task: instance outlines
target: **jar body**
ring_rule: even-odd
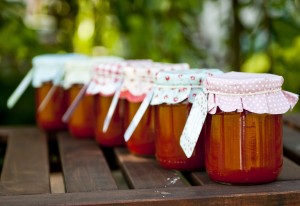
[[[46,131],[58,131],[67,129],[67,124],[63,123],[62,121],[62,117],[66,110],[68,105],[67,100],[67,94],[63,88],[59,86],[57,86],[53,94],[48,102],[42,111],[38,111],[38,108],[41,103],[48,93],[51,88],[52,88],[53,84],[49,82],[45,82],[47,83],[43,83],[41,87],[37,88],[36,88],[35,92],[36,112],[36,120],[39,127]]]
[[[95,134],[96,140],[100,145],[108,147],[123,146],[125,145],[124,136],[124,104],[124,100],[121,99],[119,100],[109,126],[105,134],[102,130],[104,122],[113,98],[113,96],[103,96],[99,94],[98,94],[94,96],[94,105],[95,111],[94,109],[95,117]]]
[[[190,158],[187,158],[182,149],[180,145],[180,138],[188,117],[191,107],[190,103],[186,102],[186,103],[171,105],[163,104],[155,106],[155,131],[156,137],[155,141],[156,147],[156,158],[161,166],[168,169],[173,169],[186,171],[191,170],[203,169],[205,160],[204,155],[204,139],[206,131],[205,124],[204,125],[192,155]]]
[[[89,95],[85,95],[80,101],[78,105],[74,111],[73,112],[68,123],[68,127],[71,134],[76,137],[80,138],[84,138],[93,137],[94,135],[94,117],[93,100],[93,96]],[[69,103],[70,106],[80,91],[82,89],[83,85],[78,84],[74,84],[68,91]]]
[[[217,182],[236,184],[256,184],[270,182],[276,180],[281,170],[283,162],[282,124],[282,115],[260,114],[256,114],[246,111],[240,113],[236,112],[220,112],[213,115],[208,114],[207,120],[208,130],[205,142],[206,168],[208,174],[211,179]]]
[[[149,106],[145,112],[139,123],[136,128],[131,137],[126,143],[128,148],[131,153],[138,155],[153,156],[155,153],[155,143],[154,118],[154,111],[155,111],[153,106]],[[128,127],[140,106],[142,104],[133,102],[125,101],[125,119],[124,124],[125,122],[125,128],[129,128]]]

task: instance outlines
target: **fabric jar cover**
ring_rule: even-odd
[[[114,94],[118,88],[118,87],[122,82],[124,78],[124,68],[128,66],[136,64],[147,65],[152,63],[152,61],[150,60],[127,60],[125,61],[119,62],[101,63],[92,69],[92,79],[90,84],[88,88],[87,89],[86,93],[90,95],[98,94],[99,93],[105,96],[110,96],[114,95]]]
[[[45,82],[52,81],[54,84],[59,84],[63,83],[59,81],[57,82],[53,82],[54,81],[56,80],[57,76],[61,76],[62,77],[64,72],[63,71],[65,63],[69,60],[76,59],[83,59],[87,58],[86,56],[78,54],[73,53],[69,53],[67,54],[49,54],[39,55],[33,58],[32,63],[33,61],[33,77],[32,84],[34,88],[39,87]],[[61,80],[60,77],[59,80]]]
[[[109,56],[101,56],[99,57],[92,57],[85,59],[76,59],[67,61],[65,65],[64,70],[65,74],[64,75],[64,82],[63,80],[64,88],[66,89],[70,88],[73,84],[86,84],[91,80],[92,74],[92,69],[96,67],[98,64],[102,63],[117,62],[121,62],[123,59],[119,57]]]
[[[125,73],[124,84],[123,84],[121,97],[126,99],[131,102],[142,102],[148,93],[152,89],[153,85],[153,81],[155,77],[160,71],[177,70],[185,70],[189,69],[189,65],[185,63],[178,64],[162,63],[156,63],[158,62],[147,65],[132,65],[125,67]]]
[[[188,158],[190,158],[192,155],[200,134],[206,118],[207,112],[207,97],[205,85],[205,81],[207,77],[222,73],[222,71],[217,69],[192,69],[187,71],[167,71],[158,73],[156,77],[153,96],[151,101],[151,105],[168,104],[177,104],[182,102],[187,101],[193,104],[190,111],[185,125],[180,138],[180,145]]]
[[[222,74],[207,78],[206,80],[208,95],[208,110],[210,114],[215,114],[218,107],[221,111],[228,112],[234,112],[232,111],[242,112],[244,109],[251,112],[259,114],[265,113],[272,114],[283,114],[294,107],[298,100],[298,95],[286,91],[280,90],[284,80],[281,76],[270,74],[259,74],[235,72],[231,72]]]
[[[121,61],[120,63],[102,63],[98,64],[95,68],[92,69],[92,79],[90,84],[87,89],[86,94],[91,95],[100,94],[106,96],[112,96],[115,92],[119,84],[123,81],[124,73]]]
[[[187,100],[192,103],[199,92],[205,91],[204,85],[206,77],[211,76],[217,74],[224,73],[218,69],[190,69],[192,70],[180,71],[166,71],[158,73],[155,79],[155,87],[153,97],[150,105],[157,105],[165,103],[168,104],[176,104],[181,102]]]

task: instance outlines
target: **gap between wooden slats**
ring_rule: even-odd
[[[85,192],[101,190],[113,190],[118,188],[112,176],[111,172],[102,152],[99,148],[94,140],[90,139],[77,139],[71,136],[67,133],[59,133],[58,136],[58,142],[65,184],[66,192]]]
[[[32,127],[28,128],[18,128],[5,129],[7,130],[1,132],[2,135],[6,131],[8,137],[7,140],[7,145],[3,168],[1,173],[0,194],[3,195],[31,194],[50,193],[49,174],[49,168],[47,146],[46,135],[37,129]]]
[[[179,187],[184,187],[188,185],[187,181],[184,178],[179,172],[172,170],[167,170],[160,167],[154,158],[144,157],[140,157],[130,154],[126,148],[116,148],[115,151],[118,160],[121,168],[127,179],[128,183],[131,188],[139,189],[146,188],[156,188]]]

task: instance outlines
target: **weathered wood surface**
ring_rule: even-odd
[[[109,153],[115,157],[108,160],[110,161],[116,159],[119,166],[115,172],[110,169],[100,148],[93,140],[81,140],[73,138],[67,133],[61,133],[57,135],[51,135],[51,140],[58,139],[60,159],[62,164],[62,175],[65,185],[65,193],[51,193],[49,183],[49,167],[46,135],[35,128],[10,127],[0,128],[0,141],[7,141],[7,145],[0,185],[0,205],[133,205],[210,205],[300,205],[300,131],[297,125],[300,114],[291,120],[284,119],[285,124],[283,132],[284,156],[283,169],[277,181],[269,184],[246,186],[229,186],[216,183],[210,180],[205,171],[181,173],[173,170],[166,170],[160,167],[154,158],[145,158],[132,155],[124,148],[115,148],[113,153]],[[118,188],[114,179],[123,179],[127,187]]]
[[[287,157],[294,161],[298,164],[300,164],[300,132],[296,130],[290,128],[286,126],[284,126],[283,129],[283,137],[284,152]]]
[[[300,180],[294,181],[282,181],[256,186],[237,186],[215,185],[184,187],[149,189],[105,191],[74,193],[43,195],[24,195],[14,198],[10,196],[6,197],[4,196],[0,197],[0,202],[4,205],[22,205],[26,203],[33,206],[42,205],[63,205],[67,206],[72,205],[132,205],[136,206],[159,205],[203,205],[266,205],[299,205],[300,201]]]
[[[0,130],[0,134],[9,136],[7,144],[6,152],[1,176],[0,189],[0,195],[34,194],[45,193],[50,193],[49,172],[47,142],[45,134],[34,128],[19,128],[11,130],[7,129]]]
[[[160,167],[154,158],[147,157],[149,158],[140,157],[130,154],[127,149],[123,148],[116,148],[115,151],[117,157],[120,165],[129,183],[131,188],[139,189],[152,188],[180,187],[185,187],[186,185],[184,181],[182,180],[182,176],[177,172],[173,170],[167,170]]]
[[[72,137],[67,133],[60,133],[58,136],[58,142],[62,164],[63,173],[65,182],[66,192],[85,192],[101,190],[110,190],[117,189],[117,186],[112,176],[111,172],[102,152],[92,139],[76,139]]]

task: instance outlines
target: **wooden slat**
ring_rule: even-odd
[[[186,186],[185,181],[181,175],[178,172],[161,168],[155,160],[155,159],[147,157],[139,157],[131,154],[124,148],[116,148],[115,151],[117,157],[120,165],[129,183],[130,187],[137,189],[146,188],[155,188],[178,187],[182,187]]]
[[[76,139],[72,137],[67,133],[59,133],[58,136],[58,142],[64,177],[66,190],[68,192],[84,192],[102,190],[110,190],[117,189],[117,186],[112,176],[111,172],[102,152],[97,145],[96,142],[90,139]]]
[[[1,175],[0,191],[0,195],[34,194],[45,193],[50,193],[49,174],[49,167],[47,147],[46,135],[35,128],[16,128],[11,130],[2,130],[2,132],[7,132],[8,139],[6,152],[5,156],[4,163]]]
[[[192,172],[191,175],[191,179],[194,185],[204,185],[215,184],[219,184],[217,183],[216,183],[210,179],[206,172],[202,171],[198,172]]]
[[[300,132],[297,131],[288,127],[284,126],[283,129],[283,144],[284,152],[285,156],[286,156],[298,164],[300,164]]]
[[[284,157],[283,160],[283,167],[281,172],[278,178],[279,181],[296,180],[300,180],[300,166],[288,159],[289,158]]]
[[[300,180],[300,166],[296,164],[290,160],[285,157],[283,159],[283,167],[281,172],[278,178],[278,181],[299,180]],[[218,184],[214,182],[208,177],[208,176],[206,172],[202,171],[204,172],[195,172],[191,173],[191,177],[193,184],[198,185],[203,185],[214,184]]]
[[[284,115],[283,118],[284,123],[290,126],[300,130],[300,113],[291,113],[293,114]]]
[[[249,186],[240,186],[212,185],[177,188],[136,189],[132,190],[98,191],[99,192],[58,194],[46,195],[22,195],[17,198],[10,196],[4,196],[0,197],[0,202],[4,205],[8,206],[19,205],[24,205],[24,204],[33,206],[44,205],[51,205],[55,206],[62,205],[68,206],[73,205],[111,205],[158,206],[173,205],[171,206],[187,205],[192,206],[196,205],[200,206],[219,205],[275,205],[273,206],[282,205],[299,205],[300,201],[300,180],[295,181],[284,181],[261,185]]]

